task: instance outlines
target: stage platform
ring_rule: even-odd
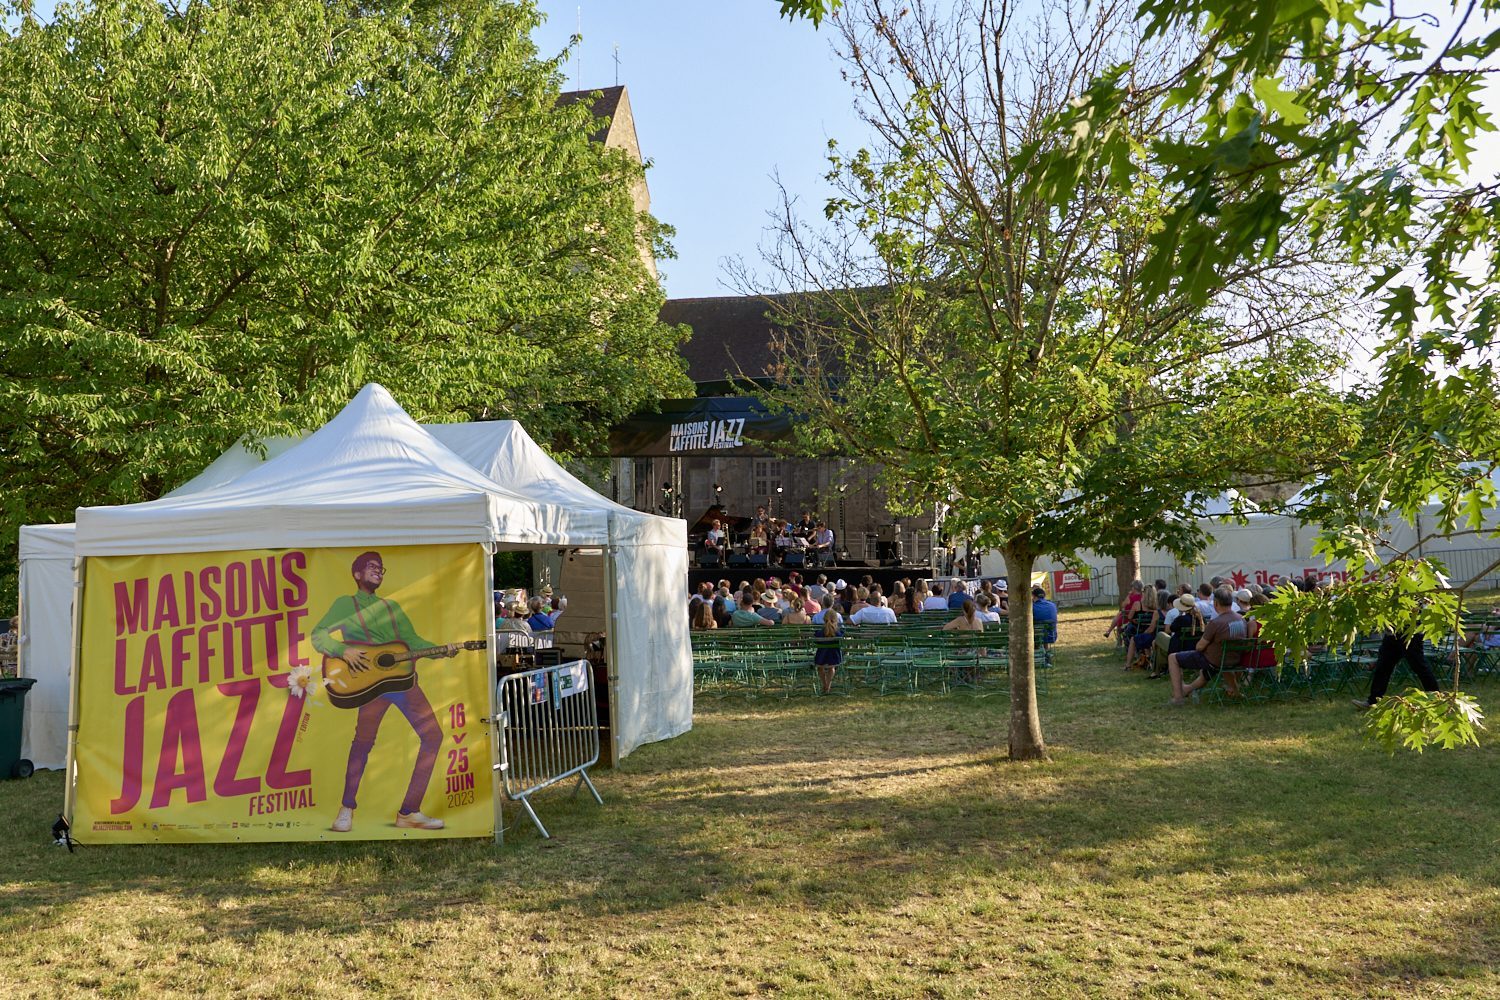
[[[820,572],[828,576],[830,584],[841,578],[850,584],[858,584],[867,573],[889,594],[895,581],[909,578],[913,580],[933,578],[931,565],[906,565],[898,567],[877,567],[860,564],[843,563],[819,568],[786,567],[777,565],[759,567],[741,566],[705,569],[691,568],[688,575],[688,593],[692,595],[703,581],[717,582],[722,579],[728,579],[732,589],[741,582],[773,576],[785,581],[792,571],[801,572],[804,583],[812,582]]]

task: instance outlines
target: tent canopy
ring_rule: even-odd
[[[616,679],[613,727],[617,758],[643,743],[670,738],[692,728],[692,671],[682,593],[687,571],[686,523],[635,511],[598,495],[556,463],[513,421],[433,426],[434,435],[411,419],[384,388],[369,384],[334,420],[310,435],[266,441],[267,459],[238,443],[191,481],[159,500],[117,507],[79,508],[77,525],[23,527],[21,541],[24,629],[33,636],[24,661],[26,674],[40,679],[31,702],[52,712],[28,712],[27,747],[41,766],[61,766],[65,737],[74,557],[264,548],[396,544],[491,543],[511,548],[587,547],[610,550],[597,558],[600,575],[608,572],[612,606],[624,610],[609,628]]]
[[[382,386],[368,385],[331,422],[269,460],[220,485],[137,504],[78,509],[76,547],[79,555],[117,555],[299,546],[500,542],[516,545],[601,545],[608,540],[607,518],[602,513],[529,500],[498,485],[431,436],[411,419]]]

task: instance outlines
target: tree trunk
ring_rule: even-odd
[[[1130,548],[1116,558],[1117,594],[1121,601],[1130,591],[1131,585],[1135,580],[1140,578],[1141,570],[1140,543],[1137,539],[1131,543]]]
[[[1047,759],[1042,733],[1036,695],[1031,585],[1031,576],[1036,556],[1029,551],[1008,549],[1003,550],[1010,590],[1009,603],[1009,665],[1010,687],[1009,756],[1012,761]]]

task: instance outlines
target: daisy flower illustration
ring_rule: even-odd
[[[322,678],[314,675],[310,667],[306,666],[296,666],[291,669],[288,676],[288,692],[292,696],[309,700],[324,686],[325,682]]]

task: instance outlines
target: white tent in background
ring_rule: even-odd
[[[65,766],[68,718],[74,576],[74,532],[72,524],[23,526],[19,534],[19,588],[20,602],[19,649],[22,674],[38,681],[27,696],[24,714],[21,755],[39,768],[59,769]]]
[[[612,669],[620,677],[612,709],[616,755],[622,757],[641,744],[675,737],[690,728],[692,712],[692,660],[684,602],[688,567],[686,522],[633,510],[601,496],[553,460],[516,421],[500,421],[423,425],[436,438],[497,483],[527,498],[599,513],[608,520],[609,548],[598,553],[575,553],[561,566],[560,585],[572,600],[604,571],[607,589],[603,603],[610,616],[597,618],[597,628],[610,636]],[[592,629],[577,623],[581,612],[571,604],[558,626],[569,630]]]
[[[261,444],[266,453],[264,458],[246,445],[243,438],[238,441],[196,476],[164,496],[174,497],[200,492],[229,483],[268,460],[285,452],[305,439],[306,434],[293,437],[277,437],[264,440]]]

